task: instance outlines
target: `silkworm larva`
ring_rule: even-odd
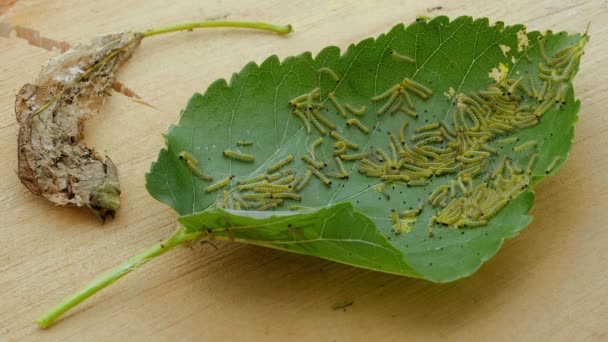
[[[273,183],[273,184],[280,185],[286,185],[292,182],[295,178],[294,174],[289,176],[285,177],[278,180]]]
[[[415,106],[411,98],[407,92],[402,88],[400,90],[407,103],[409,108],[413,110],[415,109]]]
[[[429,195],[429,202],[431,203],[443,192],[445,192],[446,195],[449,190],[449,185],[442,185],[438,187]]]
[[[464,152],[463,156],[468,157],[490,157],[490,152],[473,150],[469,150]]]
[[[233,199],[240,207],[240,208],[244,209],[248,209],[250,206],[247,202],[243,201],[239,196],[235,195],[233,195]]]
[[[433,143],[438,143],[443,141],[443,138],[440,136],[433,136],[435,137],[430,137],[422,140],[417,143],[416,142],[416,147],[420,147]]]
[[[531,140],[517,146],[513,147],[513,151],[518,152],[520,152],[532,147],[534,147],[538,144],[537,143],[535,140]]]
[[[496,141],[497,144],[510,144],[515,142],[519,140],[517,137],[509,137],[511,138],[507,138],[499,140]]]
[[[377,111],[377,115],[382,115],[392,107],[392,106],[396,99],[397,101],[398,93],[396,92],[394,92],[391,96],[381,108]]]
[[[413,142],[431,137],[441,137],[442,135],[443,134],[439,131],[435,131],[431,132],[427,132],[421,133],[416,134],[409,139]]]
[[[388,145],[391,153],[391,157],[392,155],[391,161],[396,161],[398,158],[396,148],[394,144],[395,143],[390,142]]]
[[[368,134],[369,134],[369,129],[365,126],[358,120],[356,118],[352,118],[348,120],[347,120],[346,124],[347,126],[351,126],[353,125],[359,128],[363,133]]]
[[[268,175],[266,176],[266,180],[271,181],[271,182],[279,179],[286,176],[290,175],[294,173],[294,170],[291,168],[289,168],[277,174]]]
[[[392,95],[395,95],[396,98],[396,92],[400,87],[402,85],[398,84],[389,89],[383,93],[379,95],[372,97],[371,100],[375,102],[380,101],[387,98]]]
[[[413,91],[418,94],[421,98],[425,99],[432,95],[432,91],[427,87],[408,78],[407,78],[402,81],[402,85]]]
[[[312,115],[324,125],[330,129],[331,130],[335,130],[336,128],[336,126],[330,121],[324,117],[315,109],[312,110]]]
[[[370,154],[367,152],[363,152],[365,153],[354,154],[350,155],[346,154],[339,155],[340,159],[347,161],[351,161],[360,159],[365,158]]]
[[[536,87],[536,83],[531,74],[529,74],[528,77],[532,90],[532,93],[534,97],[538,98],[539,93],[538,92]]]
[[[318,73],[325,73],[329,75],[335,82],[337,82],[339,81],[339,77],[338,76],[334,71],[327,67],[323,67],[318,70]]]
[[[391,50],[389,53],[395,60],[415,64],[415,60],[413,58],[400,54],[394,50]]]
[[[266,199],[271,198],[271,193],[269,192],[265,192],[267,193],[260,193],[246,194],[242,195],[242,198],[245,199],[253,199],[251,200]]]
[[[487,224],[487,221],[483,220],[475,220],[465,219],[458,222],[459,227],[460,226],[475,227],[483,226]]]
[[[381,180],[391,182],[400,181],[404,181],[403,177],[400,175],[382,175],[380,176]]]
[[[388,110],[389,113],[391,114],[397,112],[401,106],[403,102],[403,97],[401,97],[399,96],[393,103]]]
[[[425,131],[433,130],[434,129],[439,128],[440,124],[437,122],[429,124],[428,124],[424,126],[420,127],[415,130],[415,133],[419,133]]]
[[[276,164],[269,167],[267,170],[268,173],[273,173],[286,165],[292,162],[294,159],[293,155],[288,155],[287,157],[280,161]]]
[[[276,202],[269,202],[263,205],[258,208],[256,210],[263,211],[273,208],[277,207],[280,203]]]
[[[397,138],[395,134],[389,132],[389,134],[388,134],[392,142],[400,153],[405,151],[401,143]],[[396,157],[395,160],[397,159]]]
[[[418,114],[415,112],[409,109],[402,107],[398,109],[399,110],[414,118],[418,118]]]
[[[497,154],[498,152],[498,150],[487,144],[482,144],[480,147],[481,149],[486,151],[490,153]]]
[[[211,192],[218,190],[230,184],[234,176],[229,176],[218,182],[209,186],[205,189],[205,191],[210,193]]]
[[[554,169],[557,164],[561,159],[563,157],[559,156],[556,156],[547,167],[546,172],[548,174]]]
[[[255,160],[255,156],[246,154],[239,153],[231,150],[226,150],[222,152],[224,156],[229,158],[241,161],[250,162],[254,162]]]
[[[314,160],[313,159],[306,155],[302,155],[301,159],[316,169],[321,169],[325,167],[327,165],[323,162],[322,162]]]
[[[279,199],[290,199],[298,201],[301,201],[302,197],[299,195],[291,193],[274,193],[276,194],[272,194],[272,198]]]
[[[332,185],[332,181],[315,168],[309,168],[310,172],[311,170],[313,174],[314,175],[320,179],[325,185],[330,186]]]
[[[390,157],[380,148],[376,148],[375,150],[376,154],[381,158],[378,158],[382,161],[389,161],[390,159]]]
[[[539,93],[538,98],[540,100],[544,100],[545,98],[546,93],[550,90],[551,86],[551,81],[549,80],[545,80],[544,82],[543,80],[543,84]]]
[[[343,118],[346,118],[347,116],[345,111],[337,100],[333,92],[330,92],[327,94],[327,98],[333,103],[340,114]]]
[[[288,101],[290,105],[295,105],[295,104],[307,99],[309,95],[310,94],[304,94],[299,96],[298,96]]]
[[[544,60],[548,63],[551,61],[546,53],[544,43],[544,37],[540,37],[538,47],[539,45],[539,52]]]
[[[347,148],[346,144],[342,141],[338,141],[335,143],[334,150],[334,155],[340,155],[345,153]]]
[[[311,111],[308,111],[307,109],[306,113],[309,121],[312,122],[316,129],[318,130],[320,134],[324,136],[327,134],[326,130],[322,127],[318,120],[312,115]]]
[[[296,191],[300,192],[308,183],[309,182],[312,175],[312,171],[309,169],[308,168],[303,179],[297,186],[296,189]]]
[[[317,147],[323,143],[323,139],[324,138],[320,137],[312,143],[310,149],[310,153],[312,157],[312,158],[316,158],[315,153],[315,151],[316,147]]]
[[[228,208],[229,204],[229,192],[225,190],[222,193],[222,198],[221,207],[224,208]]]
[[[252,141],[248,141],[241,140],[237,141],[237,146],[249,146],[254,144],[254,142]]]
[[[335,157],[335,159],[338,165],[340,173],[343,175],[346,175],[348,178],[348,173],[345,168],[342,162],[340,157]]]
[[[530,159],[526,168],[526,174],[530,175],[532,173],[532,169],[533,169],[538,159],[538,153],[537,155],[536,153],[532,155],[531,159]]]
[[[347,104],[346,103],[345,108],[353,114],[356,115],[360,116],[364,114],[365,113],[367,109],[365,105],[364,105],[359,109],[358,110],[354,108],[349,104]]]
[[[308,135],[309,133],[310,135],[311,129],[310,124],[302,112],[297,109],[296,108],[293,112],[303,123],[306,129]]]
[[[204,180],[210,181],[213,180],[213,177],[205,174],[198,167],[198,161],[191,156],[188,152],[183,151],[179,153],[179,158],[185,161],[188,168],[192,172],[198,177]]]
[[[359,149],[359,145],[351,142],[338,134],[336,131],[331,131],[330,136],[336,139],[336,140],[343,141],[346,145],[348,147],[352,149],[358,150]]]
[[[412,186],[425,186],[427,183],[426,179],[415,179],[407,182],[407,185]]]
[[[534,114],[536,117],[540,117],[544,115],[547,111],[549,111],[554,104],[554,102],[550,100],[546,100],[534,113]]]
[[[405,132],[409,124],[409,122],[408,121],[404,121],[401,127],[400,132],[400,141],[402,145],[405,145],[406,137],[406,136]]]
[[[435,170],[435,174],[438,176],[440,176],[445,173],[453,173],[459,170],[462,163],[458,163],[458,164],[448,167],[441,167],[436,169],[438,170]]]
[[[239,185],[237,185],[237,190],[241,191],[242,190],[247,190],[255,188],[260,186],[269,184],[268,182],[264,181],[259,181],[257,182]]]

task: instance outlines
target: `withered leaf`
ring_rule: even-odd
[[[33,194],[41,195],[57,205],[88,206],[103,222],[107,216],[114,216],[120,205],[120,188],[117,169],[110,159],[101,155],[83,143],[83,121],[97,113],[103,104],[113,81],[116,70],[131,55],[142,39],[142,35],[138,33],[124,32],[98,37],[87,43],[79,44],[66,52],[48,61],[33,84],[25,84],[16,96],[15,111],[17,120],[20,126],[18,148],[18,174],[21,181]]]

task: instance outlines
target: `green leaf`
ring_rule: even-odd
[[[249,63],[227,83],[223,79],[213,83],[204,95],[194,94],[177,124],[165,135],[167,144],[147,175],[147,188],[153,197],[177,210],[188,232],[199,232],[203,238],[229,239],[312,255],[360,267],[444,282],[470,275],[497,252],[504,239],[515,236],[532,221],[529,212],[535,198],[529,187],[557,171],[569,156],[579,104],[575,99],[571,81],[576,73],[587,35],[525,33],[524,26],[489,25],[488,20],[462,17],[451,22],[444,16],[427,22],[421,20],[409,26],[397,25],[389,33],[350,46],[343,55],[337,47],[324,48],[314,59],[309,52],[281,61],[274,55],[259,65]],[[292,169],[295,177],[306,177],[309,165],[300,158],[313,150],[316,163],[327,164],[320,172],[331,180],[312,176],[305,187],[281,190],[301,197],[252,200],[253,189],[238,188],[238,182]],[[333,154],[341,136],[359,148],[347,148],[347,155],[367,153],[368,165],[360,159],[343,162],[349,178],[339,178],[340,168]],[[436,123],[444,124],[448,131],[433,128],[423,132],[442,139],[414,148],[423,139],[412,141],[418,129]],[[316,112],[330,122],[323,137],[308,116]],[[224,156],[225,149],[253,157],[254,161],[242,161]],[[296,159],[273,173],[266,170],[291,155]],[[227,186],[209,192],[205,189],[228,177]],[[353,117],[370,131],[367,135],[353,123],[345,125]],[[440,194],[438,203],[428,203],[435,189]],[[406,143],[401,143],[400,131],[406,121]],[[398,139],[393,157],[390,132]],[[382,148],[389,160],[377,155],[376,148]],[[240,140],[251,140],[254,145],[238,146]],[[331,123],[340,137],[329,136]],[[526,143],[531,147],[520,150],[513,147]],[[324,138],[318,146],[312,147],[319,137]],[[362,116],[354,112],[366,106]],[[294,113],[303,113],[304,121]]]

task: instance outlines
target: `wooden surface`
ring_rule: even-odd
[[[285,1],[137,1],[48,1],[0,0],[0,241],[0,340],[186,340],[190,339],[307,340],[505,340],[608,340],[608,214],[607,95],[608,7],[607,1],[499,1],[491,4],[479,1],[306,1],[288,6]],[[537,199],[533,211],[534,221],[520,236],[506,242],[499,254],[470,278],[444,285],[357,269],[314,258],[244,245],[217,243],[218,250],[209,245],[180,248],[150,263],[79,306],[55,326],[46,331],[38,330],[33,321],[41,312],[103,272],[174,231],[176,216],[171,209],[149,197],[144,186],[144,175],[164,143],[160,134],[178,119],[178,114],[192,93],[204,90],[214,79],[228,77],[250,60],[259,62],[274,53],[282,58],[308,50],[315,53],[329,44],[346,48],[350,43],[385,32],[398,22],[412,22],[417,14],[482,17],[527,25],[527,29],[582,32],[591,21],[591,39],[574,86],[582,104],[571,158],[558,175],[536,186]],[[124,202],[116,219],[102,226],[86,209],[56,207],[28,192],[18,181],[16,151],[18,127],[14,117],[14,98],[22,84],[34,80],[43,62],[64,47],[110,31],[141,30],[178,22],[215,18],[254,20],[293,24],[297,32],[289,37],[238,30],[206,30],[162,36],[145,41],[117,77],[142,100],[115,92],[101,113],[86,123],[86,142],[111,156],[119,168]],[[344,310],[332,310],[332,304],[353,299],[353,305]]]

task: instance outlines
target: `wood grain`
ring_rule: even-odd
[[[217,340],[444,340],[559,341],[608,339],[608,253],[607,204],[608,134],[607,98],[608,8],[607,1],[437,1],[311,1],[288,4],[284,1],[181,1],[174,5],[162,0],[134,1],[0,1],[0,25],[18,26],[39,32],[42,37],[73,44],[110,31],[139,30],[177,22],[214,18],[254,20],[293,24],[297,32],[289,37],[239,30],[209,30],[163,36],[145,42],[118,74],[118,80],[152,106],[141,105],[136,99],[115,93],[100,114],[86,123],[87,143],[111,156],[119,168],[123,190],[123,205],[116,219],[103,226],[85,209],[55,207],[28,192],[16,177],[16,136],[18,129],[14,116],[13,100],[21,85],[35,78],[43,61],[59,53],[34,46],[14,33],[0,38],[0,192],[0,341],[42,340],[66,341],[202,339]],[[163,144],[161,134],[177,117],[192,92],[203,91],[215,79],[228,77],[250,60],[260,62],[273,53],[282,58],[309,50],[315,53],[329,44],[346,48],[350,43],[385,32],[397,22],[410,23],[417,14],[484,17],[509,24],[524,23],[529,29],[582,32],[591,20],[591,38],[574,86],[582,104],[571,158],[559,173],[536,187],[535,221],[519,236],[506,242],[499,254],[470,278],[443,285],[357,269],[314,258],[236,244],[203,245],[179,249],[147,265],[81,305],[47,332],[37,329],[32,321],[45,309],[125,258],[167,236],[175,229],[175,213],[146,194],[143,177]],[[333,304],[353,299],[353,305],[343,310],[332,310]]]

